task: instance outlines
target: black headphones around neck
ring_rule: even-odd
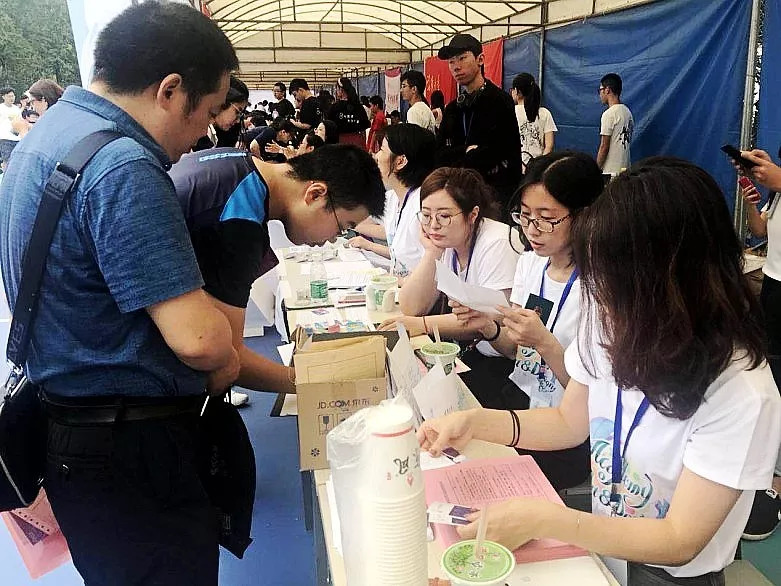
[[[457,107],[464,109],[472,107],[486,88],[486,84],[485,83],[474,91],[470,92],[464,91],[459,94],[456,100]]]

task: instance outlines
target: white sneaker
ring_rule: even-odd
[[[249,400],[248,394],[238,392],[234,391],[230,391],[230,402],[233,406],[238,407],[248,404]]]

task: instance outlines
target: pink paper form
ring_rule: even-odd
[[[471,460],[450,467],[424,471],[427,506],[433,502],[444,502],[468,506],[478,506],[485,503],[499,502],[514,497],[542,498],[563,505],[560,498],[531,456],[517,456],[499,459]],[[586,550],[552,539],[531,540],[513,553],[518,563],[550,560],[588,555]],[[435,524],[434,529],[437,540],[444,548],[460,540],[455,527]]]

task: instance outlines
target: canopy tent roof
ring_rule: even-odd
[[[332,83],[339,75],[363,75],[388,66],[405,65],[424,60],[456,32],[469,32],[482,41],[519,34],[548,25],[566,22],[642,3],[649,0],[535,0],[513,1],[479,0],[203,0],[202,5],[235,45],[241,65],[241,76],[250,86],[269,89],[277,80],[289,81],[293,77],[303,77],[314,83]]]

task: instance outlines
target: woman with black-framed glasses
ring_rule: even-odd
[[[515,363],[508,379],[484,378],[481,384],[470,388],[484,407],[503,409],[523,409],[559,406],[569,377],[564,364],[564,350],[575,338],[581,311],[581,298],[579,274],[574,260],[570,230],[573,217],[596,199],[602,190],[601,172],[592,158],[586,154],[562,151],[530,161],[524,181],[518,191],[519,208],[511,214],[512,220],[521,227],[531,250],[522,254],[517,265],[511,297],[512,309],[503,311],[503,320],[494,321],[491,317],[453,303],[454,312],[461,321],[479,327],[479,332],[491,341],[492,348]],[[556,490],[576,486],[585,480],[589,474],[588,441],[577,446],[552,452],[524,451],[533,456]]]

